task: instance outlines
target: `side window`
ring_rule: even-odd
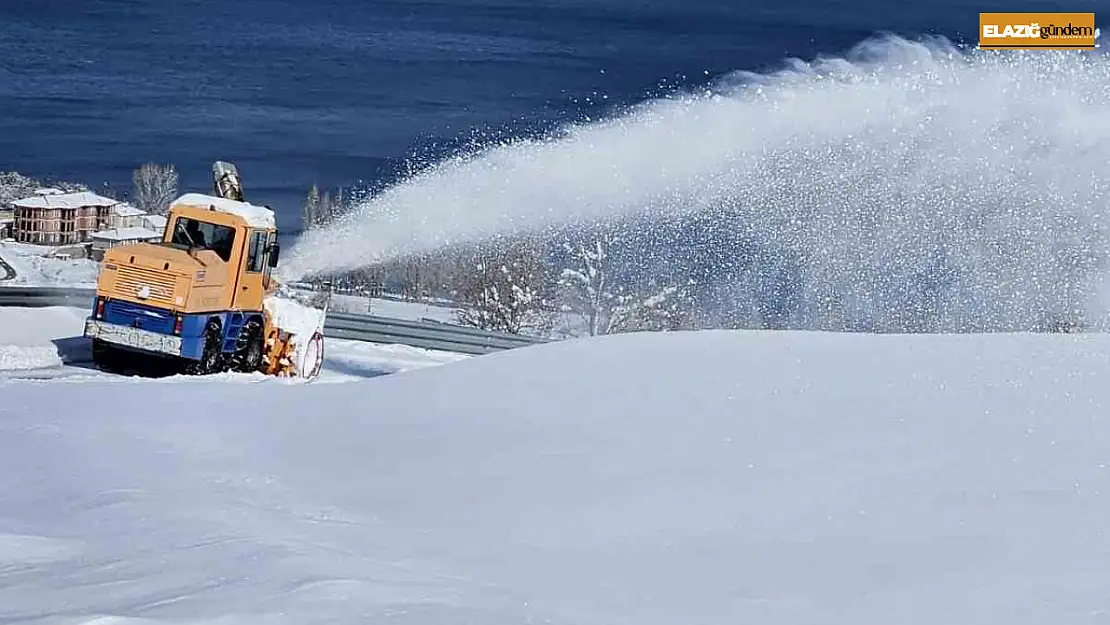
[[[248,257],[246,271],[254,273],[261,272],[265,265],[265,241],[266,233],[262,231],[252,231],[249,243]]]
[[[272,231],[268,235],[265,244],[265,248],[266,252],[263,254],[264,272],[264,280],[270,280],[271,269],[270,264],[271,249],[276,237],[276,233]]]

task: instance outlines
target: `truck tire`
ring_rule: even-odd
[[[186,372],[191,375],[206,375],[223,372],[227,369],[228,362],[222,351],[222,333],[218,319],[211,319],[206,326],[204,337],[204,346],[200,361],[189,361],[186,367]]]
[[[232,369],[237,372],[246,373],[258,372],[261,368],[263,357],[264,340],[262,323],[258,320],[253,319],[246,323],[240,333],[236,351],[232,358]]]

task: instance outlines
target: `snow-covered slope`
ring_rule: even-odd
[[[0,622],[88,623],[107,615],[141,620],[114,623],[698,624],[937,623],[1095,623],[1110,618],[1107,516],[1110,485],[1110,337],[1091,335],[880,336],[719,332],[619,336],[554,343],[341,385],[240,385],[199,380],[132,386],[124,397],[113,382],[9,384],[0,388]]]

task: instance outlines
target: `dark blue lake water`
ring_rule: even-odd
[[[485,128],[545,124],[598,107],[643,99],[668,85],[683,84],[740,69],[771,69],[786,57],[837,54],[880,30],[913,37],[928,33],[974,43],[979,11],[1096,10],[1096,0],[1025,2],[1014,0],[939,0],[909,4],[856,0],[594,0],[406,0],[7,0],[0,3],[0,169],[128,189],[131,169],[148,160],[176,164],[184,187],[208,187],[210,162],[226,158],[240,165],[251,199],[274,206],[286,231],[298,229],[301,198],[314,182],[326,187],[379,180],[418,146]]]

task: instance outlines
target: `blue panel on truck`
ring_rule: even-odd
[[[183,315],[181,337],[182,335],[182,356],[189,359],[200,360],[203,354],[204,346],[204,335],[208,322],[214,317],[219,319],[225,337],[228,332],[228,313],[224,312],[218,313],[208,312],[204,313]]]
[[[187,358],[195,360],[199,360],[203,353],[204,340],[203,336],[206,323],[211,318],[211,314],[195,314],[191,315],[183,315],[181,335],[182,339],[181,356]]]
[[[196,325],[196,321],[201,321],[200,328],[196,334],[191,333],[187,334],[183,329],[182,335],[181,354],[182,357],[194,360],[200,360],[203,354],[204,342],[203,333],[204,323],[209,317],[194,316],[192,325]],[[188,324],[191,318],[186,317],[183,323]]]
[[[112,300],[105,304],[102,320],[111,324],[137,328],[163,334],[172,334],[175,322],[175,316],[171,311],[151,306],[142,305],[124,301]]]

